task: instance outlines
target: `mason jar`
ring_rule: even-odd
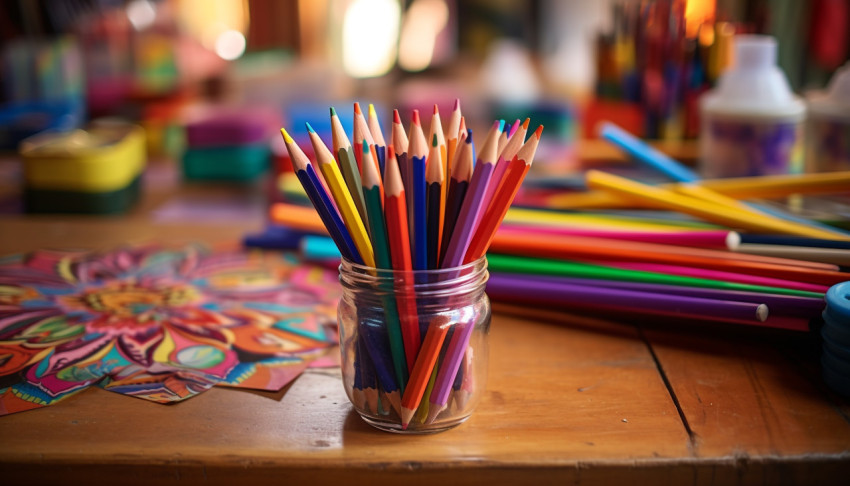
[[[343,292],[338,309],[343,386],[354,408],[366,422],[381,430],[403,433],[433,433],[453,428],[468,419],[484,392],[488,362],[488,338],[491,310],[485,287],[488,277],[486,256],[457,268],[405,271],[375,269],[343,259],[339,269]]]

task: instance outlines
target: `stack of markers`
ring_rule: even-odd
[[[318,167],[318,171],[285,130],[281,130],[297,176],[327,230],[343,257],[352,262],[375,268],[404,271],[455,268],[483,257],[531,165],[543,129],[541,125],[526,139],[529,119],[506,126],[504,121],[496,121],[489,130],[476,160],[472,131],[467,129],[457,100],[445,133],[435,104],[427,139],[418,111],[414,110],[409,130],[405,133],[398,111],[394,109],[390,144],[385,143],[375,109],[370,105],[367,121],[358,104],[354,105],[353,146],[334,109],[330,108],[333,152],[307,124]],[[423,397],[425,386],[414,382],[413,365],[416,361],[418,346],[405,346],[404,365],[412,383],[401,383],[401,404],[393,404],[405,428]]]

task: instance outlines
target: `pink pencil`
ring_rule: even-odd
[[[507,169],[508,164],[518,152],[525,141],[528,125],[531,119],[527,118],[520,126],[519,119],[513,126],[517,128],[512,128],[514,135],[509,138],[504,146],[499,148],[499,153],[492,177],[493,182],[489,186],[483,202],[483,207],[488,207],[492,201],[494,195],[498,189],[505,173]]]
[[[689,231],[639,231],[605,230],[571,227],[561,227],[541,225],[503,224],[499,230],[499,234],[513,234],[575,236],[593,237],[664,244],[702,248],[727,249],[727,239],[732,232],[723,230]]]
[[[652,263],[634,262],[610,262],[604,264],[627,269],[662,273],[683,276],[709,279],[776,287],[824,293],[828,290],[829,286],[759,276],[691,267]]]
[[[452,234],[446,252],[443,256],[440,268],[448,268],[460,266],[471,241],[478,220],[483,212],[481,204],[489,185],[495,164],[497,143],[503,123],[497,120],[492,127],[482,148],[463,202]]]

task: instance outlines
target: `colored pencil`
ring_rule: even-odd
[[[316,151],[318,164],[338,208],[346,227],[350,233],[356,247],[364,264],[371,267],[375,266],[374,254],[370,240],[364,224],[354,203],[350,193],[332,156],[315,132],[311,132],[311,142],[320,149]]]
[[[446,408],[450,394],[457,375],[474,328],[474,321],[470,322],[460,323],[455,324],[444,356],[441,361],[434,384],[429,397],[429,411],[425,423],[433,423],[439,414]]]
[[[525,142],[528,124],[530,120],[527,118],[518,128],[510,139],[506,141],[506,145],[500,149],[498,159],[492,177],[494,183],[489,185],[488,190],[484,199],[484,206],[489,207],[492,203],[494,194],[500,189],[503,184],[504,176],[508,166]]]
[[[330,112],[332,131],[332,141],[333,151],[340,168],[347,187],[361,218],[368,230],[368,226],[362,192],[362,185],[358,165],[351,145],[343,127],[334,108],[330,107]]]
[[[369,129],[367,122],[361,110],[359,103],[355,101],[354,105],[353,128],[354,153],[362,176],[362,162],[363,144],[367,145],[371,151],[377,168],[377,162],[374,150],[374,140]]]
[[[475,226],[482,212],[481,201],[485,194],[496,162],[496,143],[501,130],[501,122],[495,122],[482,148],[466,194],[463,200],[459,214],[446,251],[441,262],[441,268],[449,268],[461,266],[475,230]]]
[[[493,240],[492,249],[497,252],[548,258],[561,258],[609,261],[629,261],[666,264],[721,270],[824,285],[832,285],[848,279],[850,274],[832,270],[805,267],[797,264],[812,263],[793,260],[777,259],[773,262],[746,260],[739,260],[743,256],[754,256],[724,252],[715,252],[719,254],[728,254],[730,258],[715,257],[711,254],[712,250],[707,250],[632,242],[627,245],[604,239],[575,237],[565,240],[554,237],[538,236],[534,238],[521,237],[512,235],[500,235]],[[795,262],[796,264],[787,264],[781,262]]]
[[[407,386],[403,394],[401,404],[401,416],[402,428],[406,430],[423,397],[428,380],[435,365],[444,340],[449,328],[450,320],[448,316],[438,315],[431,320],[417,358]]]
[[[766,256],[830,263],[842,266],[850,266],[850,249],[823,248],[785,245],[753,244],[740,244],[733,251],[742,253]]]
[[[596,170],[591,170],[586,173],[586,180],[589,187],[607,190],[631,199],[651,202],[662,208],[678,211],[698,217],[708,221],[734,228],[741,228],[758,232],[776,233],[819,238],[850,240],[850,237],[840,237],[817,228],[804,228],[786,221],[773,219],[760,219],[752,218],[750,214],[742,215],[738,212],[729,208],[708,203],[702,200],[680,195],[670,190],[651,186],[621,177]]]
[[[426,167],[427,223],[427,250],[428,268],[436,269],[440,261],[440,246],[443,232],[445,199],[443,167],[439,162],[440,150],[438,138],[435,134],[432,139],[429,155],[429,162]]]
[[[792,246],[839,249],[850,249],[850,242],[834,240],[809,238],[802,237],[775,235],[747,234],[738,234],[728,240],[729,249],[734,250],[741,244],[787,245]]]
[[[368,353],[373,362],[376,378],[392,407],[400,417],[401,411],[401,395],[400,388],[395,376],[393,358],[389,348],[389,343],[385,326],[377,325],[374,321],[358,319],[359,323],[358,327],[359,333],[362,338]]]
[[[376,411],[367,407],[367,402],[364,390],[363,381],[363,372],[362,365],[365,352],[365,348],[359,335],[354,345],[353,374],[353,380],[351,398],[353,403],[357,409],[366,409],[373,413]]]
[[[509,140],[509,134],[511,130],[511,125],[508,123],[506,123],[503,130],[498,139],[496,153],[497,151],[497,156],[501,154],[507,144]]]
[[[665,154],[655,149],[611,122],[605,122],[600,125],[599,133],[600,137],[612,143],[642,162],[650,166],[678,182],[696,182],[700,180],[698,175]]]
[[[359,361],[361,383],[365,404],[367,408],[370,412],[377,413],[378,409],[378,399],[377,380],[374,365],[366,347],[364,336],[358,333],[356,337],[357,340],[356,357]]]
[[[460,132],[460,127],[462,115],[460,104],[460,100],[456,98],[449,120],[446,133],[446,139],[447,167],[445,175],[446,180],[450,180],[454,169],[453,165],[456,155],[455,153],[459,145],[460,136],[467,131]]]
[[[364,198],[372,232],[371,234],[377,268],[388,270],[393,268],[384,217],[381,179],[373,160],[371,150],[364,140],[362,159],[362,177]],[[390,295],[382,296],[386,320],[386,324],[396,379],[403,394],[405,389],[408,373],[406,366],[405,350],[399,313],[397,308],[396,301],[391,295],[392,288],[378,290],[387,291]]]
[[[295,205],[287,203],[273,203],[270,208],[269,215],[271,221],[278,224],[291,228],[303,231],[308,231],[317,234],[330,235],[329,227],[324,226],[323,220],[314,208]]]
[[[787,197],[796,194],[835,194],[845,192],[850,185],[850,171],[798,174],[715,179],[704,179],[699,182],[700,185],[713,191],[737,199],[775,199]],[[565,209],[633,207],[639,203],[623,196],[602,191],[591,191],[584,193],[554,195],[547,199],[547,203],[553,208]],[[677,183],[658,186],[667,189],[673,189]]]
[[[499,272],[589,278],[619,281],[642,282],[731,290],[737,290],[785,295],[792,295],[806,297],[823,298],[823,294],[819,293],[782,288],[761,286],[714,280],[616,268],[604,265],[583,263],[545,258],[524,257],[490,253],[488,257],[488,268],[493,272]]]
[[[762,303],[766,304],[770,310],[771,316],[782,315],[811,318],[816,317],[824,310],[825,303],[823,298],[807,297],[735,290],[730,290],[629,281],[555,276],[513,274],[494,272],[490,276],[510,276],[520,279],[532,278],[546,281],[563,282],[578,285],[612,288],[696,297],[715,300],[723,300]]]
[[[502,278],[497,276],[488,282],[488,290],[494,297],[529,302],[552,304],[560,306],[599,306],[651,314],[673,315],[685,318],[694,317],[708,317],[714,320],[761,325],[765,325],[769,314],[768,307],[762,303],[728,301],[610,288],[590,287],[530,278],[520,279],[519,284],[514,276]]]
[[[281,132],[296,174],[304,188],[315,209],[312,213],[317,213],[324,225],[343,255],[355,262],[362,263],[366,261],[361,255],[355,241],[350,234],[338,212],[333,206],[328,195],[318,180],[317,174],[309,160],[285,130],[281,127]]]
[[[440,254],[444,254],[447,249],[451,235],[453,234],[459,213],[468,188],[473,171],[473,156],[472,131],[470,130],[460,136],[460,148],[455,151],[454,161],[450,164],[453,168],[452,176],[448,181],[449,193],[446,204],[443,234]]]
[[[526,234],[544,234],[559,235],[563,237],[578,236],[602,238],[617,240],[633,241],[712,249],[727,249],[730,235],[738,233],[726,230],[686,231],[636,231],[612,229],[600,229],[563,227],[557,226],[516,224],[512,223],[500,226],[497,234],[507,233]]]
[[[739,272],[732,272],[715,270],[708,268],[701,268],[677,265],[670,265],[654,263],[623,261],[605,263],[613,267],[691,277],[718,280],[748,284],[784,288],[821,293],[827,292],[828,286],[790,280],[773,278]]]
[[[442,168],[442,172],[444,180],[448,177],[448,165],[447,146],[440,115],[438,105],[434,103],[432,117],[427,141],[431,142],[435,136],[437,136],[439,160]],[[442,205],[444,208],[447,195],[447,186],[441,187],[443,193],[442,198],[443,202]],[[429,161],[432,159],[429,155]]]
[[[408,151],[409,141],[404,129],[397,109],[393,109],[393,122],[391,132],[392,143],[400,174],[403,185],[406,189],[411,187],[410,172],[411,172]],[[412,230],[413,206],[411,191],[407,190],[405,192],[408,228]],[[411,248],[413,245],[413,241],[411,238],[410,242]],[[412,231],[411,230],[409,235],[412,239]]]
[[[410,143],[408,149],[411,172],[410,177],[411,185],[405,189],[412,192],[413,210],[409,228],[413,234],[412,240],[414,244],[411,248],[414,270],[424,270],[428,268],[427,249],[427,219],[426,174],[427,144],[422,129],[418,110],[414,110],[410,131]]]
[[[385,215],[388,238],[393,266],[396,271],[409,272],[413,269],[408,235],[407,216],[404,188],[401,179],[397,160],[394,156],[394,151],[390,150],[388,156],[385,181]],[[402,282],[402,295],[399,301],[402,337],[408,371],[412,371],[421,342],[418,318],[413,290],[413,283],[409,277]]]
[[[638,230],[687,230],[728,229],[720,226],[701,222],[678,220],[648,216],[639,217],[635,216],[618,214],[565,212],[548,210],[524,208],[511,208],[506,215],[505,221],[510,223],[543,224],[555,226],[580,227],[605,229]]]
[[[385,174],[386,155],[387,145],[383,136],[379,121],[373,104],[369,104],[369,115],[368,124],[369,130],[374,140],[374,149],[380,172],[381,177],[383,178]]]
[[[499,183],[499,190],[495,192],[493,199],[490,201],[470,243],[464,262],[468,263],[484,256],[516,195],[524,178],[530,169],[544,126],[540,125],[529,139],[517,152],[506,165],[506,170],[502,179]],[[517,137],[524,132],[519,131]]]

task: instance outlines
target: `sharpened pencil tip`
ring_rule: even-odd
[[[544,127],[543,125],[539,125],[534,134],[537,138],[540,138]]]
[[[399,114],[397,109],[394,109],[393,112],[393,122],[396,123],[401,124],[401,122]]]
[[[334,108],[335,107],[330,107],[330,115],[333,117],[337,116],[337,114]]]
[[[460,99],[458,98],[456,98],[454,103],[453,110],[459,110],[460,108]]]
[[[472,143],[472,138],[473,132],[470,128],[469,130],[468,128],[467,133],[466,143]]]
[[[527,130],[528,126],[530,122],[530,118],[526,118],[522,124],[522,127]]]
[[[499,120],[498,122],[499,132],[502,132],[504,129],[505,124],[505,120]]]
[[[364,154],[370,154],[370,148],[366,139],[363,139],[362,145]]]
[[[308,132],[312,133],[316,133],[314,129],[312,127],[309,122],[305,122],[306,127],[308,131]]]
[[[432,145],[433,147],[437,147],[439,145],[438,142],[438,138],[436,134],[433,137],[432,141]]]
[[[433,114],[435,115],[439,114],[439,109],[437,104],[434,104],[433,109]]]
[[[412,112],[412,123],[417,124],[415,125],[420,125],[420,119],[419,110],[415,109]]]
[[[369,105],[369,115],[372,116],[377,116],[376,113],[374,106],[371,102]]]
[[[354,102],[354,113],[359,115],[362,114],[360,107],[359,102]]]
[[[294,141],[285,129],[286,128],[281,128],[280,130],[286,144],[287,143],[293,143]]]

